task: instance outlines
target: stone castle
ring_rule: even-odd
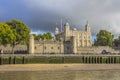
[[[66,22],[64,26],[64,30],[60,32],[58,28],[56,26],[54,33],[54,39],[52,40],[43,40],[35,41],[33,35],[30,36],[30,42],[29,49],[29,53],[34,54],[34,53],[37,54],[37,53],[40,54],[52,53],[65,54],[69,54],[73,53],[71,54],[84,53],[100,53],[103,51],[101,50],[106,50],[111,52],[113,53],[117,53],[120,51],[117,51],[114,49],[110,47],[106,46],[93,47],[92,45],[91,34],[91,30],[89,25],[88,22],[87,22],[85,26],[85,30],[83,31],[78,31],[78,30],[74,28],[72,31],[70,28],[70,26],[68,22]]]
[[[108,51],[112,53],[119,53],[120,51],[119,51],[120,49],[114,48],[107,46],[92,46],[91,34],[91,30],[89,25],[88,22],[87,22],[85,26],[85,30],[83,31],[79,31],[76,29],[75,28],[71,30],[70,27],[69,23],[67,21],[64,26],[64,27],[63,31],[59,31],[58,27],[57,29],[56,27],[54,33],[54,38],[51,40],[40,40],[38,41],[34,40],[34,36],[31,34],[29,42],[29,46],[23,45],[17,45],[14,50],[16,54],[17,53],[22,53],[39,54],[46,54],[50,53],[61,54],[72,54],[89,53],[93,53],[98,54],[102,52],[102,50],[104,50]],[[5,47],[1,45],[0,48],[2,51],[3,49],[3,53],[11,53],[12,49],[10,45],[9,45]]]
[[[64,30],[60,32],[58,28],[55,28],[54,36],[54,40],[50,40],[38,41],[34,41],[34,38],[31,34],[30,41],[30,49],[29,53],[67,53],[65,54],[73,53],[77,53],[77,51],[78,53],[77,48],[82,47],[90,47],[92,46],[91,35],[90,27],[88,23],[85,26],[85,31],[78,31],[78,30],[74,28],[72,31],[70,28],[70,26],[68,22],[66,24],[65,22],[64,29]]]

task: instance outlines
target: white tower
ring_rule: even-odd
[[[70,35],[70,27],[68,22],[64,25],[64,29],[65,41],[67,41],[69,39]]]

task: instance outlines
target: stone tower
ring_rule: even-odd
[[[70,27],[68,21],[64,26],[64,33],[65,41],[69,40],[70,36]]]
[[[86,39],[86,46],[92,46],[91,37],[91,32],[90,27],[88,21],[87,22],[85,26],[86,36],[87,41]]]
[[[71,38],[71,47],[72,53],[75,53],[73,54],[77,53],[77,47],[76,38],[77,37],[73,36]]]
[[[29,54],[34,54],[34,37],[31,33],[29,41]]]
[[[54,34],[56,35],[59,34],[59,30],[56,26]]]
[[[90,29],[90,27],[88,21],[87,22],[85,26],[85,31],[87,32],[91,32]]]

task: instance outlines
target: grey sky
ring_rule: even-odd
[[[60,29],[60,21],[62,17],[64,24],[65,22],[65,18],[68,18],[69,23],[70,21],[71,28],[75,27],[80,30],[84,30],[84,26],[85,26],[87,20],[88,20],[91,27],[92,33],[94,35],[101,29],[107,29],[107,30],[112,32],[115,36],[116,35],[120,34],[120,0],[10,0],[12,1],[5,0],[1,0],[0,7],[0,21],[5,21],[10,20],[13,18],[19,19],[24,21],[25,22],[31,27],[32,31],[49,31],[53,32],[57,22],[57,25]]]

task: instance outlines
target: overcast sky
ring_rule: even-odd
[[[91,26],[92,35],[96,35],[100,29],[107,29],[107,30],[112,32],[115,36],[116,35],[120,34],[120,0],[0,0],[0,21],[9,21],[12,19],[18,19],[24,21],[32,30],[33,31],[40,31],[38,32],[48,31],[53,32],[56,26],[60,28],[61,17],[62,19],[64,24],[67,17],[69,24],[70,22],[71,29],[74,27],[78,29],[79,30],[83,30],[87,20],[89,21],[89,25]]]

